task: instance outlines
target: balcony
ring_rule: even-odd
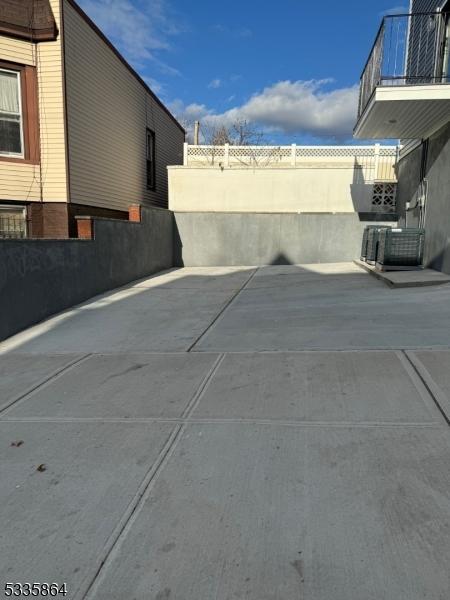
[[[410,139],[427,137],[446,123],[450,118],[450,75],[449,42],[450,22],[449,15],[444,13],[417,13],[411,14],[388,16],[384,18],[361,77],[357,124],[354,131],[354,137],[362,139]]]

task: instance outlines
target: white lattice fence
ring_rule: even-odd
[[[347,168],[352,165],[355,170],[355,180],[362,179],[366,182],[375,181],[396,181],[394,167],[397,156],[398,148],[393,146],[389,147],[383,147],[377,144],[373,146],[298,146],[294,144],[290,146],[229,146],[191,145],[185,144],[184,155],[184,166],[231,168],[241,167],[260,168],[290,168]]]

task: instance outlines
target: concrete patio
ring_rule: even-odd
[[[371,600],[448,600],[450,587],[450,309],[450,285],[392,289],[351,263],[317,265],[176,269],[142,280],[62,313],[0,344],[0,443],[2,449],[0,499],[1,570],[5,582],[67,582],[69,599],[204,600]]]

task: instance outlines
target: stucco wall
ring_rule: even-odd
[[[334,164],[322,167],[304,168],[262,168],[258,169],[240,168],[169,167],[169,208],[174,211],[264,212],[367,212],[371,210],[372,185],[365,180],[363,170],[354,168],[354,164],[348,161],[341,166]]]
[[[102,292],[133,280],[172,266],[173,260],[172,234],[173,230],[173,215],[168,211],[160,209],[143,209],[141,223],[104,219],[95,220],[95,240],[0,240],[0,340],[5,338],[53,314]]]
[[[418,225],[418,210],[412,210],[406,213],[406,203],[409,202],[414,205],[416,201],[420,182],[421,164],[422,159],[423,145],[421,144],[399,161],[397,168],[398,181],[397,190],[397,209],[399,217],[399,224],[402,226],[409,226],[414,227]]]
[[[177,266],[211,266],[244,265],[289,264],[352,261],[360,256],[363,229],[368,223],[360,221],[357,214],[333,214],[319,213],[313,214],[259,213],[175,212],[174,261]]]
[[[428,194],[425,224],[426,235],[424,259],[427,265],[450,274],[450,122],[429,139],[428,154],[426,163],[425,176],[428,182]],[[404,205],[408,201],[415,205],[420,176],[422,145],[410,153],[400,161],[398,167],[399,187],[398,203],[401,219],[400,224],[405,225],[405,215]],[[418,226],[418,210],[407,213],[407,226]]]

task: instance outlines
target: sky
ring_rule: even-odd
[[[202,0],[78,0],[81,6],[174,114],[188,126],[198,118],[205,130],[244,120],[263,133],[266,144],[319,144],[352,143],[352,131],[355,120],[359,78],[369,53],[383,15],[408,12],[408,1],[396,3],[392,0],[277,0],[228,0],[221,2]]]

